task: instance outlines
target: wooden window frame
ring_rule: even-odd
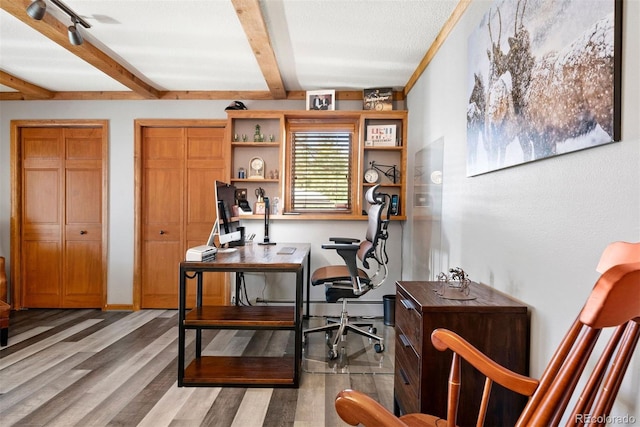
[[[349,190],[352,198],[349,212],[338,208],[334,211],[326,210],[312,210],[299,213],[305,216],[321,217],[348,216],[361,216],[360,185],[359,173],[360,151],[360,128],[358,119],[348,118],[339,118],[319,120],[292,118],[287,118],[285,125],[285,158],[286,170],[291,172],[284,183],[284,206],[285,212],[295,212],[292,205],[293,177],[293,134],[297,132],[347,132],[351,134],[351,142],[349,184]]]

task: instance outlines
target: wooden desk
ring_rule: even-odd
[[[299,387],[302,355],[303,284],[305,269],[308,283],[310,264],[310,244],[282,243],[277,245],[265,246],[254,244],[236,247],[237,251],[217,254],[216,260],[209,262],[180,262],[178,386]],[[202,275],[207,272],[286,272],[295,274],[295,306],[202,306]],[[201,339],[202,329],[258,329],[291,330],[295,333],[294,357],[202,356]],[[195,347],[195,358],[185,369],[185,332],[188,328],[196,330]],[[185,309],[187,279],[196,279],[196,307],[190,310]],[[278,254],[283,247],[296,247],[294,254]],[[238,301],[238,280],[236,276],[236,301]]]
[[[452,357],[451,351],[440,352],[432,346],[430,337],[433,329],[444,328],[454,331],[495,361],[520,374],[528,375],[529,357],[529,319],[527,306],[487,286],[475,283],[470,285],[470,295],[475,296],[474,300],[450,300],[439,297],[436,293],[438,282],[419,282],[401,281],[396,284],[395,324],[396,328],[394,396],[395,414],[421,412],[446,418],[447,398],[447,385]],[[463,361],[459,411],[457,421],[459,426],[475,425],[485,377]],[[514,425],[526,402],[526,398],[493,384],[485,425]]]

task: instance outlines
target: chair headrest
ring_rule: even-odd
[[[384,200],[384,197],[383,197],[377,193],[378,188],[379,190],[380,184],[378,184],[368,189],[365,195],[365,197],[366,201],[371,204],[382,204]]]

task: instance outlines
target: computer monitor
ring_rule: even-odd
[[[234,186],[220,181],[216,181],[215,190],[215,198],[216,216],[207,245],[211,246],[215,246],[215,236],[218,235],[218,241],[221,246],[228,244],[232,246],[234,242],[240,242],[242,237],[239,229],[240,223],[238,218],[232,216],[233,210],[232,208],[235,204],[235,192],[236,190]]]

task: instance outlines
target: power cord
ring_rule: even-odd
[[[240,305],[245,306],[252,306],[252,305],[248,297],[246,287],[246,283],[244,273],[240,272],[238,276],[239,276],[240,283],[238,288],[239,290],[239,295],[237,296],[238,302]],[[244,301],[243,299],[244,296]]]

